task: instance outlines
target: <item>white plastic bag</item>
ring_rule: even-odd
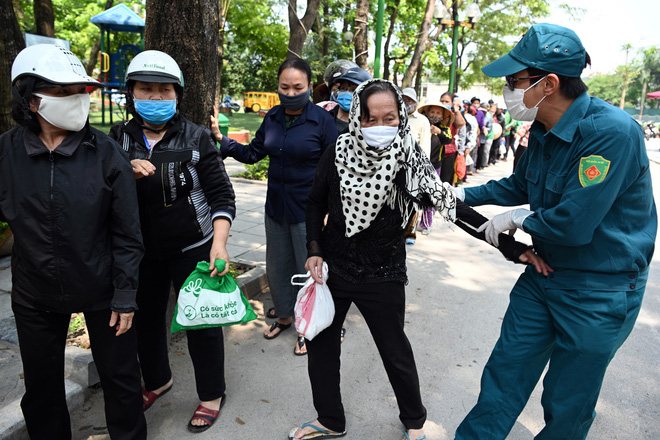
[[[291,278],[292,285],[301,285],[302,287],[298,293],[295,305],[295,326],[298,333],[304,335],[306,339],[311,340],[323,330],[331,325],[335,312],[334,303],[331,294],[327,285],[328,273],[327,263],[323,262],[322,277],[323,284],[319,284],[314,281],[309,272],[305,274],[295,275]],[[295,278],[306,277],[305,283],[299,283],[293,282]]]

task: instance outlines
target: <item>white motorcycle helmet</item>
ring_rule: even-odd
[[[84,67],[78,58],[71,52],[65,48],[49,44],[37,44],[25,48],[18,54],[13,63],[11,72],[12,84],[17,80],[24,76],[33,76],[52,84],[61,85],[76,85],[81,84],[98,87],[103,86],[99,82],[87,74]]]
[[[150,50],[139,53],[135,56],[128,67],[126,77],[127,82],[131,80],[137,81],[163,83],[173,83],[183,87],[184,83],[182,72],[177,63],[172,57],[163,52],[155,50]]]

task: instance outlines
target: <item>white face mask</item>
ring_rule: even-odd
[[[545,76],[526,89],[518,89],[510,90],[508,86],[505,86],[503,90],[503,95],[508,111],[513,119],[520,121],[531,121],[535,119],[538,111],[538,107],[547,95],[546,95],[533,107],[531,109],[526,107],[523,101],[525,92],[529,90],[541,81],[546,78]]]
[[[62,129],[75,132],[79,131],[84,127],[88,117],[90,106],[90,95],[86,93],[76,94],[63,97],[57,97],[34,93],[34,95],[41,98],[39,106],[38,112],[46,121],[55,126]]]
[[[386,126],[375,126],[373,127],[362,127],[361,129],[365,142],[370,146],[376,148],[385,148],[392,144],[398,131],[398,127]]]

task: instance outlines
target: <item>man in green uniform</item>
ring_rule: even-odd
[[[530,130],[529,145],[514,173],[509,177],[474,188],[458,189],[457,196],[472,206],[487,204],[510,206],[529,204],[529,209],[514,209],[496,216],[483,227],[490,242],[495,243],[500,232],[518,228],[531,234],[536,252],[550,265],[546,273],[537,273],[531,265],[521,276],[512,290],[500,337],[483,372],[478,402],[457,429],[455,439],[505,439],[548,363],[541,403],[544,409],[545,426],[535,439],[572,440],[585,439],[595,416],[594,410],[607,366],[617,350],[629,335],[640,309],[656,238],[657,218],[652,192],[649,163],[640,126],[625,113],[599,99],[590,97],[580,75],[590,60],[577,35],[569,29],[549,24],[538,24],[531,27],[522,39],[508,54],[483,68],[485,75],[506,78],[504,96],[511,118],[534,122]]]

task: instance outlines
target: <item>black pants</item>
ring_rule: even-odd
[[[441,167],[440,178],[442,182],[446,182],[453,185],[454,174],[455,170],[454,169],[456,158],[458,153],[454,152],[453,154],[444,157],[441,162]]]
[[[307,341],[308,359],[308,370],[312,388],[314,405],[318,413],[318,419],[321,424],[334,431],[344,431],[346,422],[340,389],[340,331],[351,303],[355,303],[365,319],[379,352],[396,397],[400,413],[399,418],[407,429],[421,429],[426,419],[426,410],[421,401],[419,380],[411,346],[404,331],[405,288],[402,283],[396,282],[357,285],[350,283],[331,273],[328,284],[335,304],[335,316],[332,324],[311,341]]]
[[[488,163],[491,164],[495,164],[499,159],[499,150],[501,143],[501,137],[500,137],[493,139],[493,141],[490,148],[489,155]]]
[[[514,132],[512,128],[512,132],[508,135],[506,135],[505,140],[505,152],[503,156],[504,159],[506,159],[508,155],[508,151],[510,148],[513,153],[513,154],[515,158],[516,149],[514,143],[515,145],[515,130]]]
[[[21,406],[31,440],[66,440],[72,437],[64,383],[65,348],[67,332],[71,315],[64,313],[53,313],[26,307],[14,302],[12,306],[15,317],[24,374],[26,392],[21,401]],[[147,439],[146,424],[142,410],[142,400],[135,331],[131,329],[119,337],[115,336],[116,330],[108,326],[112,311],[106,309],[84,314],[90,338],[92,354],[99,374],[104,395],[106,422],[112,440]]]
[[[199,261],[208,261],[211,242],[171,258],[159,258],[148,254],[144,257],[140,266],[139,285],[137,300],[139,310],[136,314],[136,324],[138,340],[138,352],[142,374],[146,390],[152,391],[166,384],[172,377],[168,356],[166,314],[171,282],[177,293]],[[188,350],[193,363],[198,397],[202,402],[221,398],[225,391],[224,370],[224,346],[222,327],[215,328],[187,331]]]

